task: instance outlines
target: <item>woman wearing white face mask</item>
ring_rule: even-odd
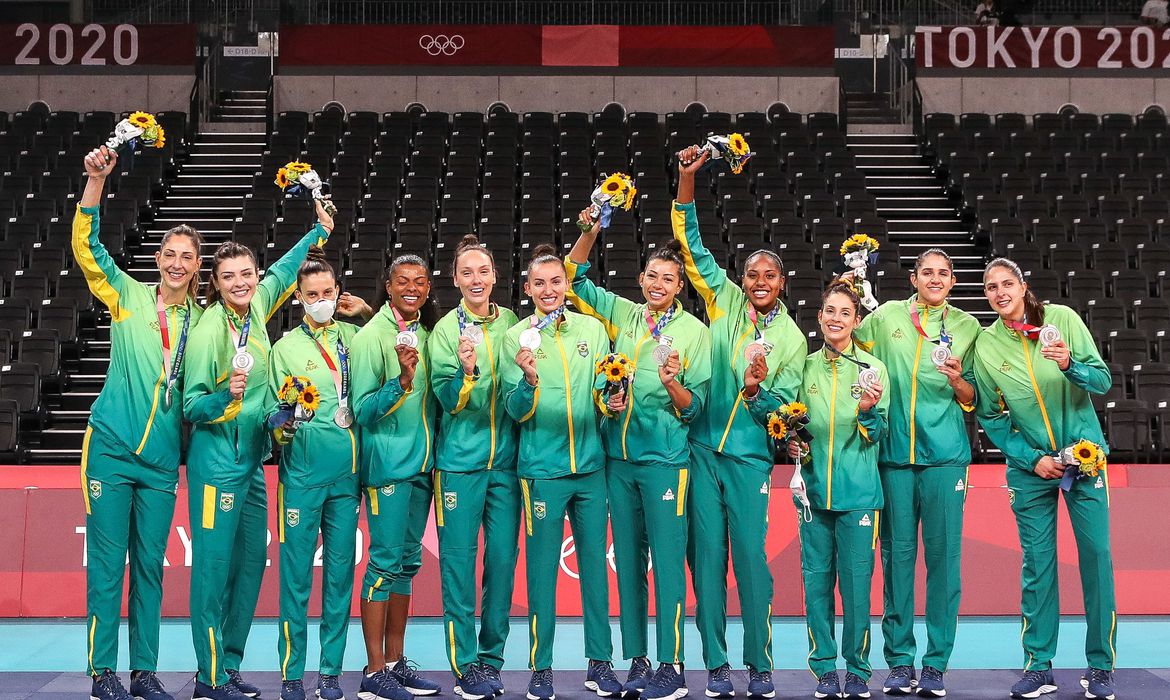
[[[279,466],[277,535],[280,545],[280,616],[278,646],[284,698],[305,698],[302,680],[306,659],[307,618],[318,529],[322,536],[322,616],[320,630],[320,659],[317,695],[324,700],[342,700],[339,682],[344,653],[355,562],[355,537],[360,499],[358,476],[358,436],[349,397],[350,378],[348,348],[357,326],[333,319],[339,293],[335,273],[319,248],[312,247],[298,271],[296,297],[307,313],[301,325],[274,344],[269,359],[267,416],[272,417],[281,412],[280,393],[288,378],[305,377],[315,390],[317,407],[308,421],[287,420],[273,429],[275,439],[283,445]],[[361,300],[351,296],[348,310],[370,310]]]

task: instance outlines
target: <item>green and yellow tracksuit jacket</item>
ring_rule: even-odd
[[[180,458],[183,378],[181,372],[174,388],[170,407],[165,402],[167,380],[157,308],[157,285],[147,285],[132,278],[116,265],[99,238],[100,218],[99,207],[78,207],[72,230],[72,246],[74,255],[91,291],[111,314],[111,354],[107,380],[92,409],[88,426],[116,441],[150,465],[177,474]],[[186,317],[190,314],[187,351],[191,348],[190,339],[203,311],[192,299],[186,303],[164,307],[173,362]],[[93,473],[87,476],[100,480],[107,475]],[[190,365],[189,355],[182,364]]]
[[[856,386],[860,369],[858,365],[823,349],[807,355],[804,365],[803,380],[798,399],[808,407],[809,431],[814,438],[810,444],[811,459],[801,469],[811,508],[838,511],[880,509],[883,505],[883,493],[878,470],[879,445],[889,428],[888,419],[891,392],[888,373],[882,361],[851,344],[843,352],[877,370],[884,389],[881,399],[868,411],[859,411],[860,388]]]
[[[356,423],[346,430],[333,422],[339,406],[339,397],[332,373],[321,353],[323,347],[341,376],[341,365],[337,347],[338,341],[348,350],[359,327],[346,322],[332,321],[328,325],[312,330],[304,323],[273,344],[269,364],[268,418],[279,411],[278,392],[287,376],[306,376],[318,391],[319,405],[312,419],[301,425],[287,444],[283,444],[279,465],[280,483],[287,488],[304,489],[330,485],[358,471],[358,427]],[[278,442],[284,443],[282,431],[278,425],[272,433]],[[352,369],[350,387],[352,393]]]
[[[515,470],[518,445],[516,424],[507,416],[503,403],[506,387],[501,380],[501,363],[514,363],[514,358],[502,355],[502,349],[507,331],[519,321],[512,310],[492,305],[493,312],[486,317],[475,316],[461,300],[460,305],[468,323],[479,325],[485,338],[476,348],[477,363],[474,374],[465,374],[457,355],[460,333],[459,309],[453,309],[437,323],[431,335],[429,353],[431,386],[441,408],[437,460],[443,471],[468,472],[481,470]]]
[[[519,335],[531,326],[531,316],[517,323],[506,333],[501,353],[501,375],[505,392],[505,410],[519,425],[518,477],[529,479],[550,479],[571,474],[585,474],[604,468],[606,458],[602,447],[597,400],[595,366],[610,350],[609,339],[602,324],[597,319],[566,310],[561,318],[541,331],[542,343],[534,352],[539,379],[537,388],[528,384],[514,358],[519,353]],[[537,319],[545,315],[536,311]]]
[[[993,443],[1004,452],[1009,467],[1030,472],[1044,455],[1051,455],[1084,438],[1109,450],[1089,394],[1104,394],[1111,386],[1111,375],[1101,358],[1092,336],[1077,312],[1063,305],[1050,304],[1045,307],[1044,323],[1054,325],[1071,351],[1069,370],[1062,372],[1057,363],[1042,357],[1040,344],[1009,328],[999,319],[981,332],[975,347],[975,376],[977,388],[977,417]]]
[[[939,337],[944,314],[952,353],[961,359],[964,377],[974,385],[974,345],[981,329],[978,321],[968,313],[948,304],[932,307],[918,301],[916,294],[907,299],[886,302],[864,319],[853,335],[857,343],[884,363],[890,373],[892,384],[885,389],[890,397],[889,428],[881,442],[879,460],[882,466],[928,465],[967,467],[971,459],[963,413],[974,410],[974,404],[959,404],[945,375],[938,371],[930,356]],[[929,340],[919,333],[911,317],[911,303],[917,306],[921,325]]]
[[[268,267],[253,296],[248,313],[250,325],[247,347],[254,359],[242,401],[232,399],[228,388],[236,349],[232,328],[240,333],[246,320],[223,302],[214,304],[205,311],[189,342],[185,367],[184,413],[193,424],[188,461],[199,466],[201,479],[210,483],[223,483],[239,479],[262,462],[271,452],[270,434],[267,428],[269,355],[271,347],[265,324],[294,291],[297,272],[311,245],[324,245],[330,233],[318,224],[278,261]]]
[[[689,459],[688,432],[691,422],[703,411],[711,375],[711,343],[709,330],[702,322],[682,309],[682,305],[676,300],[672,317],[661,330],[660,338],[679,353],[682,368],[676,380],[692,393],[692,402],[684,411],[677,410],[661,381],[652,354],[658,343],[652,336],[646,317],[647,304],[637,304],[598,287],[586,276],[590,265],[566,260],[566,268],[573,285],[569,298],[578,309],[602,322],[616,353],[622,353],[629,357],[635,371],[627,398],[627,408],[619,415],[611,416],[603,401],[599,404],[604,416],[602,427],[607,454],[611,458],[634,463],[675,467],[686,465]],[[656,325],[664,312],[649,314]]]
[[[429,472],[434,466],[433,445],[437,410],[428,375],[429,331],[420,325],[416,329],[419,357],[410,391],[404,391],[399,382],[401,370],[395,348],[399,327],[388,301],[353,338],[350,358],[353,389],[352,403],[361,431],[361,483],[367,487],[378,487],[402,481],[416,474]]]
[[[735,285],[702,242],[694,203],[674,204],[672,214],[674,237],[682,243],[686,274],[704,301],[710,325],[712,352],[709,398],[690,433],[690,439],[711,450],[734,457],[763,471],[771,470],[774,461],[772,443],[745,406],[741,392],[745,370],[749,364],[744,350],[753,342],[766,343],[769,376],[761,386],[762,391],[771,394],[776,404],[795,400],[800,384],[804,358],[808,350],[805,337],[782,304],[779,313],[768,323],[762,314],[753,324],[750,302],[741,287]]]

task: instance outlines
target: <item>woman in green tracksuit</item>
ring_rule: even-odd
[[[518,467],[525,519],[526,560],[530,640],[529,664],[533,672],[527,692],[529,700],[554,700],[552,654],[556,615],[556,590],[566,516],[571,523],[579,574],[584,624],[584,652],[589,660],[585,686],[603,697],[618,695],[623,688],[611,668],[612,642],[608,619],[608,583],[606,553],[607,510],[603,452],[595,390],[595,366],[609,351],[609,337],[598,320],[564,309],[569,280],[565,266],[550,244],[535,247],[524,288],[534,304],[535,313],[507,331],[501,351],[501,380],[505,393],[505,411],[520,425]]]
[[[317,203],[318,224],[279,260],[269,266],[259,282],[255,256],[248,248],[232,241],[221,244],[214,256],[206,311],[191,334],[185,366],[184,415],[193,424],[187,469],[189,506],[192,527],[191,620],[198,670],[193,698],[221,699],[259,696],[259,688],[242,680],[238,672],[255,610],[267,557],[267,498],[262,464],[272,446],[266,424],[270,343],[265,324],[294,290],[297,271],[312,244],[322,245],[332,229],[332,220]]]
[[[437,407],[429,385],[427,360],[430,336],[438,319],[438,310],[430,294],[430,272],[421,257],[401,254],[386,269],[385,289],[389,299],[354,337],[351,349],[354,407],[361,428],[360,481],[366,495],[370,539],[367,564],[360,595],[363,634],[368,660],[359,695],[364,700],[410,700],[411,696],[439,693],[438,686],[414,673],[403,655],[403,638],[414,576],[422,565],[421,541],[430,510],[432,495],[433,446]]]
[[[592,222],[586,210],[579,219],[592,229],[581,233],[565,264],[573,285],[568,299],[583,312],[602,321],[616,352],[629,357],[633,374],[628,391],[617,392],[603,408],[602,428],[607,458],[606,473],[620,604],[623,657],[633,660],[624,695],[640,694],[650,700],[673,699],[687,693],[682,671],[686,594],[687,501],[690,457],[688,425],[702,410],[710,377],[710,332],[703,323],[684,310],[676,297],[683,289],[684,272],[677,241],[653,251],[638,279],[646,302],[639,304],[601,289],[587,277],[589,255],[600,229],[600,221]],[[658,671],[651,678],[647,656],[648,562],[654,563]]]
[[[703,659],[708,672],[707,697],[729,697],[734,693],[727,656],[726,633],[727,570],[729,549],[738,587],[743,627],[743,661],[749,669],[748,697],[770,697],[774,694],[771,619],[773,584],[765,546],[773,450],[766,433],[744,407],[743,384],[749,365],[747,353],[757,356],[759,349],[769,370],[761,386],[785,402],[795,400],[807,349],[806,340],[779,299],[784,287],[784,269],[779,257],[770,250],[757,250],[745,260],[741,286],[733,284],[723,267],[702,243],[694,201],[694,174],[707,159],[692,148],[680,153],[678,193],[672,212],[673,236],[682,243],[686,274],[705,302],[712,338],[712,375],[707,404],[690,431],[692,462],[688,555],[696,598],[696,621],[702,641]]]
[[[909,278],[916,291],[909,299],[886,302],[864,319],[854,335],[857,342],[885,364],[890,373],[890,425],[880,445],[879,464],[884,496],[880,530],[884,594],[883,632],[885,659],[891,671],[884,685],[885,694],[906,695],[915,691],[914,591],[920,525],[927,570],[926,599],[927,648],[916,693],[926,697],[946,695],[943,679],[954,643],[960,599],[962,527],[971,451],[963,414],[974,409],[973,348],[981,327],[974,317],[946,302],[955,281],[950,257],[939,248],[922,251]]]
[[[1096,444],[1104,454],[1108,450],[1099,421],[1090,400],[1090,394],[1103,394],[1111,387],[1111,377],[1085,324],[1075,310],[1059,305],[1042,305],[1027,287],[1018,265],[1001,257],[989,263],[984,274],[984,294],[1000,318],[981,332],[975,348],[975,375],[977,391],[977,416],[988,436],[1006,457],[1008,494],[1017,524],[1023,555],[1021,612],[1023,620],[1022,642],[1026,656],[1023,678],[1011,689],[1012,697],[1031,698],[1057,690],[1051,671],[1059,624],[1056,535],[1056,508],[1062,490],[1076,538],[1087,628],[1086,653],[1089,668],[1081,682],[1089,698],[1112,698],[1117,621],[1109,531],[1108,467],[1102,465],[1096,474],[1074,479],[1067,472],[1059,453],[1081,440]]]
[[[349,399],[351,383],[348,349],[358,328],[351,324],[333,320],[339,292],[335,274],[321,250],[313,246],[298,272],[296,297],[306,313],[301,325],[273,344],[269,362],[267,416],[281,413],[280,394],[288,378],[307,377],[315,391],[318,405],[312,418],[298,425],[289,417],[274,429],[274,437],[282,446],[279,466],[277,535],[280,546],[280,608],[278,650],[282,680],[281,700],[304,700],[303,676],[306,659],[308,601],[311,593],[318,531],[322,538],[320,659],[317,695],[321,700],[342,700],[339,678],[344,654],[352,589],[360,491],[358,481],[358,436]]]
[[[130,700],[116,673],[118,631],[127,555],[130,563],[129,606],[131,693],[145,700],[172,700],[156,676],[162,595],[163,559],[175,505],[181,442],[181,366],[190,332],[203,312],[196,304],[201,237],[195,229],[183,225],[167,231],[155,256],[161,279],[156,286],[138,282],[118,267],[100,241],[100,200],[106,178],[117,164],[117,154],[103,147],[85,156],[87,182],[73,222],[72,245],[76,261],[95,297],[108,308],[111,316],[111,358],[106,382],[93,407],[84,439],[81,463],[81,483],[86,512],[88,673],[94,678],[91,696],[97,700]]]
[[[439,321],[430,340],[430,374],[433,391],[442,409],[434,475],[435,507],[443,599],[445,648],[456,677],[456,692],[466,700],[479,700],[503,690],[499,674],[504,661],[504,645],[507,638],[518,549],[521,503],[519,483],[516,478],[517,435],[515,423],[508,418],[503,406],[504,388],[500,380],[501,349],[506,331],[519,321],[513,312],[490,301],[497,277],[493,254],[473,236],[466,236],[456,249],[452,272],[463,301]],[[484,536],[480,630],[477,638],[475,627],[476,592],[474,572],[481,528]]]
[[[811,436],[808,461],[800,467],[796,503],[800,518],[801,562],[809,640],[809,668],[818,679],[815,697],[869,698],[867,683],[871,670],[869,662],[870,590],[883,496],[878,469],[879,446],[888,429],[889,398],[884,389],[889,380],[885,364],[853,343],[852,334],[859,322],[860,301],[849,284],[835,284],[825,292],[818,318],[825,347],[807,356],[798,400],[807,406]],[[840,647],[848,669],[842,690],[836,669],[838,651],[835,637],[834,584],[838,586],[842,601],[843,633]],[[756,415],[772,410],[767,392],[759,392],[751,408]],[[790,440],[789,455],[797,459],[800,445]],[[808,502],[807,508],[800,499],[802,489]]]

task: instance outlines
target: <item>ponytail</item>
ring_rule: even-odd
[[[682,255],[682,244],[676,239],[672,238],[667,241],[659,245],[647,258],[646,264],[647,268],[653,260],[662,260],[674,263],[678,266],[679,279],[685,279],[685,266]]]
[[[297,287],[299,289],[304,278],[314,274],[325,273],[333,277],[336,285],[336,274],[332,266],[329,262],[321,247],[314,245],[309,247],[304,260],[298,270],[297,275]]]
[[[1039,300],[1029,287],[1025,292],[1024,298],[1025,316],[1025,321],[1032,326],[1040,326],[1044,324],[1045,310],[1045,304]],[[986,267],[984,273],[985,279],[988,272],[997,267],[1005,269],[1022,284],[1026,284],[1025,277],[1019,266],[1013,261],[1007,258],[1000,257],[992,260]]]

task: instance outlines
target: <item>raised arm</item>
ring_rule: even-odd
[[[713,321],[727,311],[718,308],[717,296],[730,283],[726,271],[703,244],[699,229],[694,202],[694,182],[695,174],[708,157],[704,153],[687,166],[683,164],[686,159],[695,158],[695,146],[680,152],[679,181],[675,201],[672,208],[671,220],[674,237],[682,244],[686,274],[705,302],[709,319]]]
[[[314,200],[317,209],[318,223],[295,245],[276,262],[268,266],[257,290],[267,321],[295,290],[296,274],[312,245],[323,246],[332,232],[333,220],[324,210],[319,200]]]
[[[106,179],[117,165],[117,154],[103,146],[90,152],[84,159],[87,181],[73,221],[71,243],[74,256],[90,290],[97,299],[110,310],[113,321],[122,320],[123,312],[120,301],[126,287],[137,283],[117,266],[100,240],[100,202]]]

